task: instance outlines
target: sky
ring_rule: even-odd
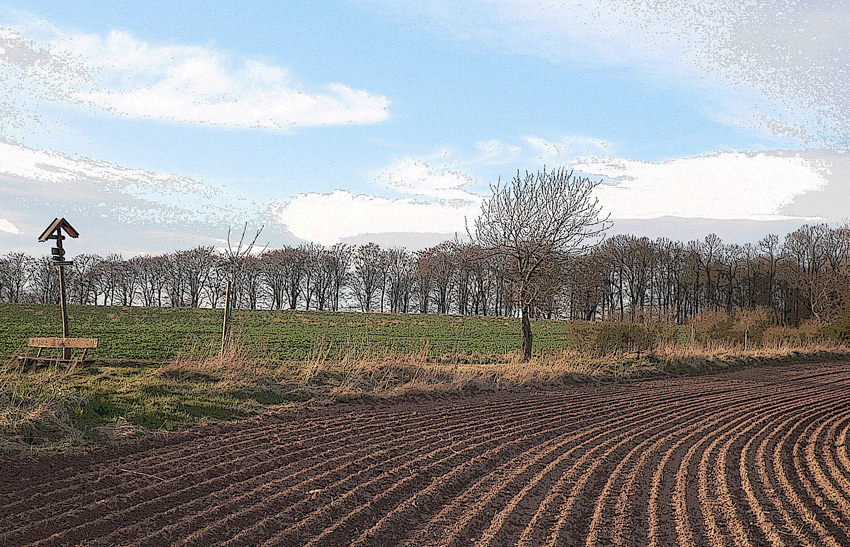
[[[69,252],[119,253],[126,257],[206,245],[224,246],[247,226],[250,233],[263,226],[260,243],[273,248],[310,241],[326,245],[342,242],[421,248],[464,233],[496,183],[528,171],[565,167],[601,183],[595,193],[614,225],[610,231],[688,241],[714,232],[729,242],[754,242],[770,232],[782,235],[805,223],[844,223],[850,195],[850,1],[655,0],[329,0],[273,2],[168,0],[143,2],[0,0],[0,255],[10,251],[49,254],[36,239],[55,217],[65,217],[81,235],[66,244]]]

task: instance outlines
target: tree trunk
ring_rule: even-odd
[[[530,318],[531,306],[527,305],[522,305],[520,309],[521,317],[522,350],[523,357],[521,361],[526,362],[531,359],[532,351],[532,339],[533,337],[530,322]]]

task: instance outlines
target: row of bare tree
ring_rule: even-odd
[[[669,320],[682,323],[704,311],[723,310],[732,313],[739,310],[759,308],[769,310],[777,323],[795,325],[810,318],[820,323],[833,321],[850,298],[850,229],[847,225],[833,228],[825,224],[803,226],[787,235],[781,243],[777,235],[768,235],[755,244],[725,244],[713,233],[701,240],[683,243],[662,238],[654,240],[625,235],[613,236],[591,252],[573,260],[564,284],[570,317],[579,318],[610,317],[628,321]]]
[[[636,321],[663,320],[682,322],[706,310],[769,309],[778,323],[793,324],[809,319],[825,322],[833,319],[850,296],[850,226],[806,225],[780,239],[771,234],[755,244],[725,244],[713,233],[700,241],[681,242],[624,235],[614,236],[587,252],[541,267],[534,293],[534,309],[537,316]],[[245,257],[234,297],[237,308],[386,311],[408,313],[448,313],[516,316],[515,279],[510,261],[471,244],[445,243],[415,253],[399,248],[383,249],[374,244],[355,246],[338,244],[328,248],[313,244],[269,250]],[[222,307],[230,265],[224,253],[202,246],[187,250],[125,259],[118,255],[77,255],[66,269],[69,299],[72,304],[133,306]],[[58,271],[48,257],[35,258],[17,251],[0,256],[0,302],[58,303]]]

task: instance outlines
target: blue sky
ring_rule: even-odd
[[[474,217],[492,182],[520,171],[567,166],[605,182],[597,192],[617,231],[685,239],[716,231],[729,240],[746,240],[811,222],[843,222],[840,201],[850,196],[848,69],[849,2],[774,2],[769,6],[741,1],[659,3],[648,0],[565,2],[526,0],[351,0],[300,2],[0,2],[0,250],[40,251],[35,239],[54,216],[65,216],[82,234],[78,248],[89,252],[134,254],[221,243],[229,226],[263,226],[270,247],[299,242],[374,241],[413,247],[434,243],[463,228],[463,217]]]

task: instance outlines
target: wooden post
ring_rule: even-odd
[[[63,229],[70,238],[77,238],[80,234],[63,218],[55,218],[53,222],[44,230],[37,240],[40,242],[45,242],[52,239],[56,239],[56,247],[51,250],[52,264],[59,268],[60,307],[62,318],[62,333],[63,339],[69,338],[69,324],[68,319],[64,267],[73,263],[64,259],[64,254],[63,241],[66,237],[62,235]],[[70,348],[63,346],[62,359],[66,360],[70,359]]]
[[[231,293],[231,281],[227,280],[225,300],[224,316],[222,332],[221,354],[225,351],[229,342],[230,326]]]
[[[69,326],[67,310],[66,292],[65,281],[64,266],[59,265],[60,306],[62,318],[62,334],[63,338],[69,338]],[[61,228],[56,228],[56,246],[60,249],[62,249],[62,241],[64,238],[61,233]],[[62,349],[63,356],[62,358],[66,360],[70,359],[71,348],[66,347]]]

